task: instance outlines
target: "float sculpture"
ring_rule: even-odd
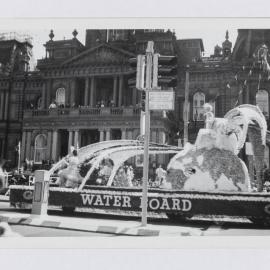
[[[241,192],[251,191],[252,185],[245,163],[237,156],[248,138],[252,144],[254,149],[259,149],[263,156],[266,139],[267,124],[264,116],[258,107],[249,104],[241,105],[231,110],[222,118],[215,118],[212,112],[211,105],[205,103],[205,113],[206,121],[205,128],[199,131],[195,144],[186,144],[183,151],[174,156],[168,165],[168,181],[171,182],[173,189],[193,190],[202,191],[218,191]],[[257,181],[259,181],[262,161],[261,156],[255,155],[255,167],[257,174]],[[249,130],[253,127],[252,131]]]

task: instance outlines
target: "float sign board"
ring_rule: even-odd
[[[164,91],[158,90],[156,91],[149,91],[149,109],[152,110],[174,110],[174,103],[175,95],[174,91]]]

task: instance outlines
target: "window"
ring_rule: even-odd
[[[56,92],[56,103],[59,105],[65,105],[65,88],[58,88]]]
[[[269,107],[268,96],[268,92],[265,90],[258,90],[256,94],[256,104],[261,110],[263,114],[267,117],[269,116]]]
[[[46,136],[44,134],[40,134],[36,136],[35,141],[34,158],[34,162],[37,163],[42,163],[42,161],[46,159],[46,153],[47,145]]]
[[[204,121],[204,112],[203,108],[205,101],[205,97],[204,93],[200,92],[198,92],[194,94],[193,99],[193,120],[198,121]]]

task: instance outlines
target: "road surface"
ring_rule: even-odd
[[[182,222],[173,222],[163,215],[156,215],[148,218],[148,223],[154,225],[160,225],[165,228],[165,230],[171,226],[180,226],[183,228],[195,230],[205,236],[270,236],[270,228],[266,228],[261,226],[256,225],[247,220],[241,219],[235,220],[229,219],[217,219],[213,220],[205,219],[193,219]],[[116,235],[112,233],[102,233],[84,230],[67,229],[59,228],[53,228],[24,225],[17,225],[10,225],[14,231],[24,236],[30,237],[39,236],[43,237],[44,236],[98,236],[109,237]],[[75,212],[72,214],[67,215],[58,209],[48,211],[49,216],[62,217],[74,221],[74,219],[92,219],[105,221],[112,222],[112,220],[133,221],[139,221],[140,217],[132,216],[126,217],[117,215],[83,212]],[[0,201],[0,213],[15,213],[20,212],[29,213],[29,210],[19,210],[9,206],[9,202]]]

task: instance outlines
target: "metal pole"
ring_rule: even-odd
[[[21,143],[19,140],[18,147],[18,172],[19,172],[21,164]]]
[[[189,113],[189,109],[188,111],[189,103],[189,69],[188,71],[189,66],[187,66],[185,82],[185,92],[184,109],[184,147],[188,140],[188,131]]]
[[[143,175],[143,182],[142,203],[142,217],[141,221],[143,227],[147,225],[147,200],[148,182],[149,160],[149,145],[150,123],[149,101],[149,90],[151,89],[152,77],[153,52],[153,42],[149,41],[151,42],[148,42],[148,47],[146,53],[147,63],[146,70],[146,74],[145,105],[145,126],[144,147],[144,154]]]

